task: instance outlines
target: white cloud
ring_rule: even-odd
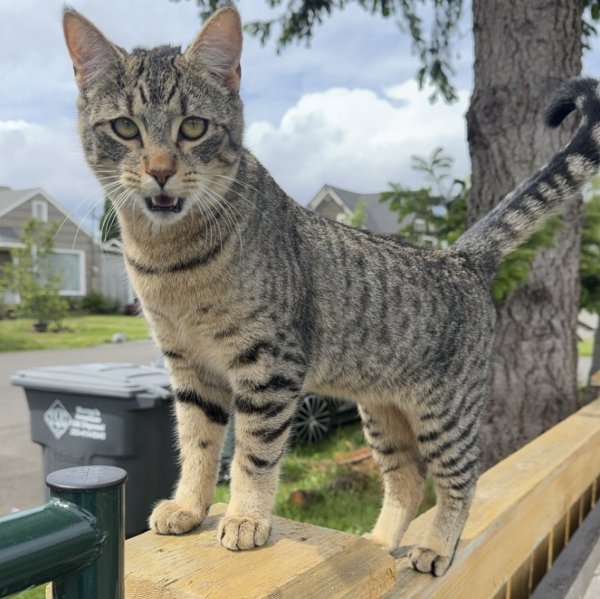
[[[386,89],[381,96],[370,90],[335,88],[304,96],[287,111],[276,127],[265,121],[249,124],[246,136],[247,145],[274,175],[285,190],[302,203],[306,203],[323,184],[327,183],[358,192],[376,192],[385,189],[389,180],[410,186],[423,184],[421,176],[410,169],[410,156],[415,154],[427,156],[439,145],[455,159],[455,175],[464,177],[469,171],[464,118],[468,102],[468,92],[460,91],[458,103],[449,106],[439,102],[433,105],[428,102],[430,90],[419,91],[414,80]]]
[[[0,163],[0,183],[18,189],[40,187],[56,198],[63,207],[80,219],[88,218],[94,206],[102,207],[103,193],[84,161],[74,123],[67,121],[61,122],[52,127],[20,120],[0,121],[0,156],[5,157]]]

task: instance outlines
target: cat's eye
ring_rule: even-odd
[[[111,121],[111,125],[114,132],[120,137],[126,140],[131,140],[139,136],[140,131],[138,127],[133,120],[125,117],[121,117]]]
[[[206,132],[208,124],[206,120],[199,117],[189,117],[184,119],[180,126],[180,136],[184,139],[192,141],[196,140],[202,137]]]

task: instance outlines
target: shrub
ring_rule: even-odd
[[[81,307],[88,312],[92,314],[116,314],[120,311],[120,307],[119,303],[105,296],[98,292],[92,292],[84,297],[81,303]]]

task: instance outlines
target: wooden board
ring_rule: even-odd
[[[337,531],[275,518],[271,539],[265,547],[249,552],[229,552],[216,541],[217,521],[226,508],[222,503],[214,506],[200,530],[180,537],[160,536],[149,532],[126,541],[125,584],[127,599],[310,599],[314,598],[333,599],[447,599],[452,598],[517,599],[528,594],[562,546],[574,519],[581,520],[600,494],[600,398],[582,409],[482,475],[454,563],[446,575],[439,579],[412,571],[403,555],[411,544],[417,543],[433,518],[433,509],[416,519],[411,525],[396,560],[364,539]]]
[[[587,492],[600,472],[600,400],[596,400],[542,435],[483,474],[479,480],[475,499],[459,545],[454,564],[443,578],[434,579],[420,575],[409,569],[406,559],[398,559],[397,584],[383,597],[409,599],[447,599],[451,597],[475,597],[479,599],[494,598],[503,586],[520,570],[559,523],[570,518],[571,507]],[[407,545],[417,543],[433,516],[431,510],[412,523],[405,538]]]
[[[347,598],[374,599],[380,596],[395,583],[395,560],[388,554],[365,539],[340,532],[275,517],[270,540],[266,546],[252,551],[232,552],[222,547],[216,540],[216,529],[219,517],[224,513],[226,505],[218,504],[212,507],[208,518],[199,530],[183,536],[162,536],[149,532],[126,541],[125,570],[126,599],[194,599],[199,598],[222,599],[252,599],[256,598],[283,599],[319,597],[325,599]]]

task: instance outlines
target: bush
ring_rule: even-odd
[[[81,303],[81,307],[89,313],[92,314],[115,314],[119,313],[120,309],[119,303],[105,296],[98,292],[92,292],[84,297]]]

